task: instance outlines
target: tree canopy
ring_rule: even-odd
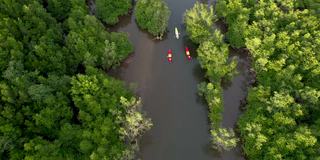
[[[299,159],[303,160],[320,158],[319,149],[320,100],[320,80],[319,50],[320,43],[319,38],[320,32],[319,17],[313,6],[305,5],[312,1],[290,1],[264,0],[257,3],[251,3],[250,1],[228,0],[224,0],[220,6],[229,8],[226,12],[221,14],[231,28],[241,23],[239,29],[244,34],[239,34],[240,40],[232,40],[233,30],[229,34],[229,41],[232,46],[241,47],[246,47],[250,52],[253,59],[253,68],[256,72],[257,82],[254,87],[250,89],[247,99],[246,111],[239,121],[239,128],[243,141],[244,152],[249,159],[266,159],[270,160],[291,159]]]
[[[138,0],[135,9],[135,13],[136,21],[139,27],[146,30],[154,36],[158,36],[161,39],[166,30],[171,13],[166,3],[162,0]]]
[[[208,7],[207,5],[197,2],[192,8],[186,11],[184,18],[188,35],[193,42],[200,44],[197,50],[198,58],[201,68],[205,70],[205,75],[208,81],[209,82],[203,82],[198,85],[200,96],[204,97],[208,104],[209,111],[209,115],[208,115],[211,125],[210,131],[212,140],[212,147],[215,149],[220,151],[225,150],[229,150],[236,146],[238,141],[232,129],[226,129],[221,127],[222,115],[224,104],[222,94],[223,90],[221,86],[222,78],[230,79],[235,72],[237,62],[235,61],[228,62],[229,54],[229,46],[224,41],[224,35],[214,25],[217,19],[217,18],[214,14],[213,6]]]
[[[89,159],[93,160],[108,159],[132,159],[133,154],[136,147],[136,138],[151,126],[150,120],[146,119],[144,115],[139,112],[139,101],[135,99],[133,94],[125,88],[122,82],[106,75],[103,71],[119,64],[133,49],[125,33],[110,33],[104,30],[103,25],[95,17],[88,15],[87,7],[84,0],[72,0],[68,1],[50,0],[46,1],[36,0],[2,0],[0,4],[0,73],[0,128],[0,159],[29,160]]]
[[[230,62],[228,62],[229,51],[228,46],[223,40],[223,36],[218,29],[212,34],[213,36],[206,41],[202,42],[197,50],[199,60],[201,67],[205,70],[207,79],[210,81],[199,84],[199,89],[200,95],[204,97],[208,104],[209,110],[209,117],[211,124],[211,133],[213,148],[214,148],[220,151],[224,150],[228,150],[236,146],[238,140],[235,135],[232,129],[226,129],[221,127],[222,115],[223,110],[224,106],[222,94],[223,90],[221,84],[222,78],[229,79],[234,75],[237,63],[233,60]]]
[[[95,0],[96,6],[96,16],[104,22],[108,24],[115,24],[119,21],[118,17],[123,15],[127,14],[129,9],[132,7],[131,0]]]
[[[207,5],[199,2],[196,2],[194,6],[190,9],[186,11],[184,16],[184,20],[186,24],[186,30],[190,39],[195,43],[200,43],[211,38],[214,28],[213,27],[214,23],[218,20],[214,13],[213,6],[207,7]]]

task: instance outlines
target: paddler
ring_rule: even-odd
[[[179,36],[180,34],[176,26],[175,28],[175,35],[178,40],[179,38]]]
[[[171,62],[172,62],[172,51],[173,50],[169,49],[167,55],[168,61]]]
[[[190,59],[191,61],[191,57],[188,47],[186,47],[185,50],[186,55],[189,61]]]

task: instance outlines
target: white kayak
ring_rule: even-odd
[[[175,28],[175,35],[178,40],[179,38],[179,36],[180,34],[176,26]]]

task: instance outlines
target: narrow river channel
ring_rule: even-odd
[[[130,84],[136,84],[136,93],[143,99],[143,109],[152,120],[154,125],[153,128],[144,135],[141,141],[138,158],[144,160],[225,160],[239,160],[243,159],[241,152],[239,147],[231,151],[219,153],[212,150],[210,146],[209,124],[207,116],[207,106],[197,94],[197,85],[202,81],[203,74],[197,60],[188,61],[184,55],[184,48],[187,44],[186,39],[186,34],[183,25],[183,15],[185,11],[193,6],[196,0],[167,0],[168,5],[172,13],[169,23],[168,32],[167,36],[161,41],[156,41],[145,32],[140,30],[136,24],[133,16],[122,17],[120,23],[111,30],[126,32],[129,34],[129,38],[135,48],[135,52],[118,69],[112,72],[117,74],[116,76]],[[224,90],[225,110],[223,114],[223,126],[228,127],[234,127],[237,119],[240,113],[239,105],[241,100],[245,98],[247,90],[246,80],[248,67],[246,65],[248,61],[246,55],[238,56],[237,52],[231,56],[237,56],[240,62],[238,68],[240,74],[233,79],[231,83],[225,85]],[[166,54],[168,49],[172,49],[173,53],[173,63],[169,64],[166,59]],[[175,39],[174,34],[174,27],[178,27],[181,32],[181,36],[179,40]]]

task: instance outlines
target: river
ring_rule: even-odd
[[[184,52],[184,47],[187,46],[193,48],[188,42],[183,24],[183,15],[185,11],[193,6],[196,0],[167,0],[168,5],[172,13],[169,21],[168,32],[167,36],[161,41],[156,41],[150,35],[145,32],[140,30],[136,24],[133,16],[128,16],[122,17],[120,21],[112,30],[117,31],[128,32],[130,40],[133,44],[135,48],[134,52],[120,67],[112,72],[119,78],[123,80],[128,84],[135,84],[135,93],[143,99],[143,109],[152,120],[154,127],[144,135],[140,143],[140,150],[138,154],[139,159],[147,160],[244,160],[239,147],[230,151],[220,153],[212,150],[210,146],[210,141],[208,115],[208,109],[206,103],[197,95],[197,86],[203,79],[203,73],[197,60],[187,61]],[[239,74],[229,83],[224,84],[224,96],[225,109],[223,113],[223,126],[233,128],[241,112],[239,108],[241,100],[245,99],[247,92],[247,86],[249,66],[248,59],[246,54],[238,53],[231,49],[232,52],[231,56],[236,56],[239,61],[238,68]],[[166,59],[166,54],[168,49],[172,49],[173,53],[173,63],[169,64]],[[180,40],[175,39],[174,34],[174,27],[178,27],[181,32]],[[191,50],[192,54],[196,51]]]

